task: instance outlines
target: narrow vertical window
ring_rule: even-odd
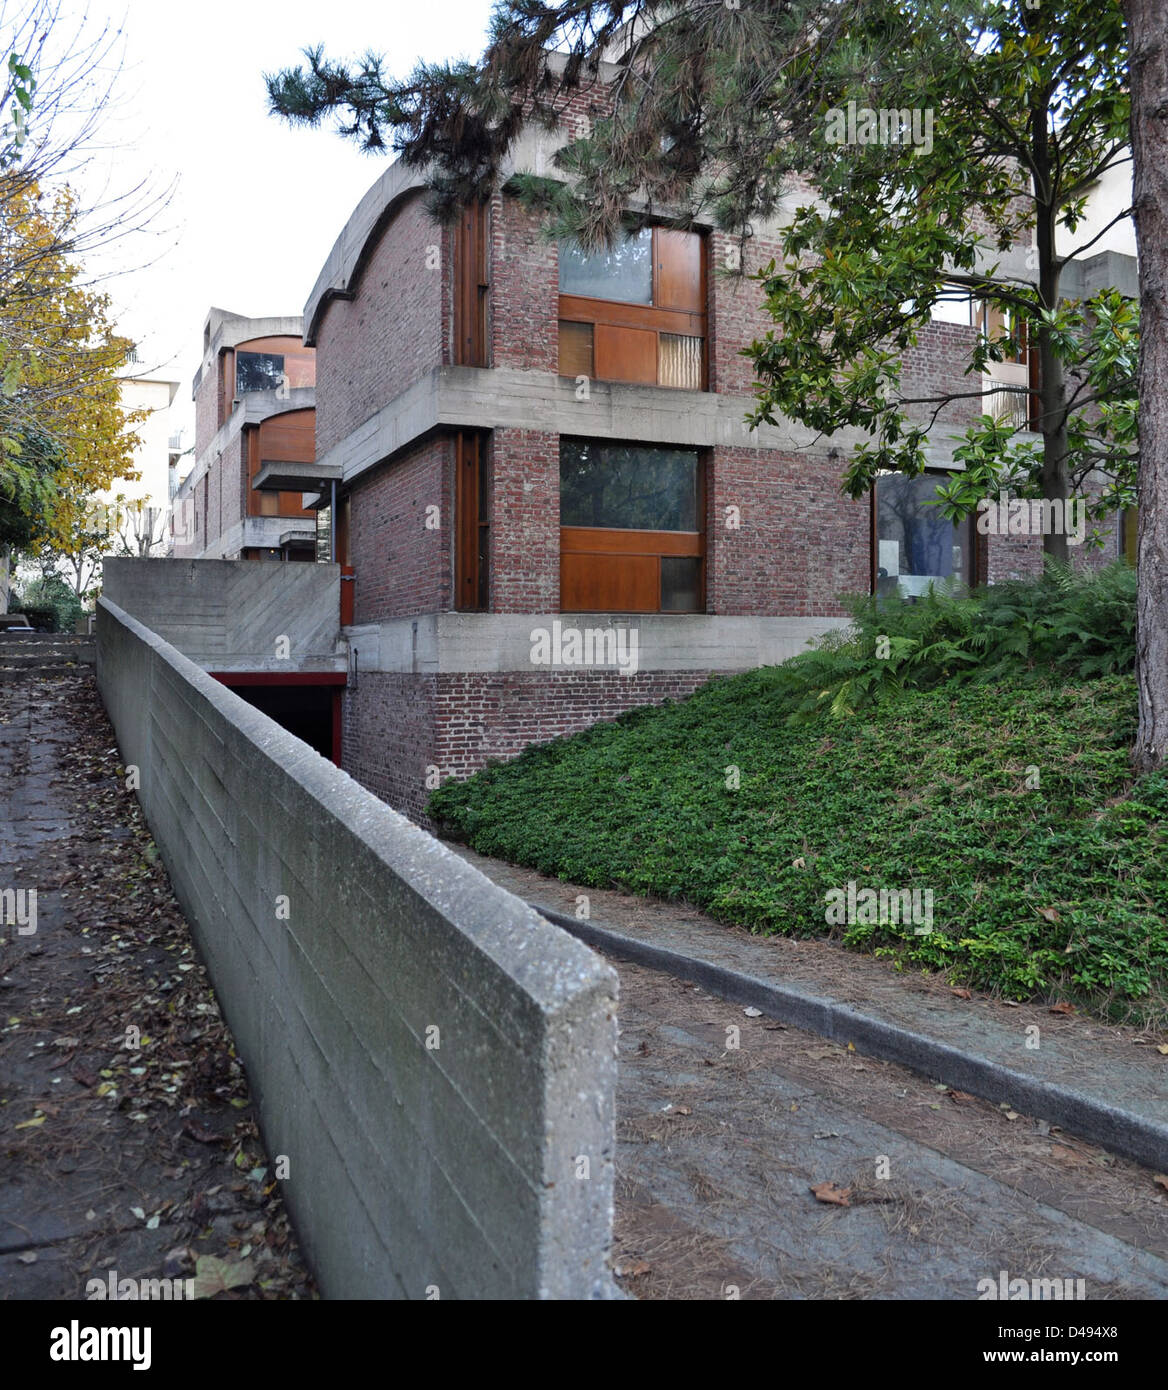
[[[466,611],[486,611],[489,605],[489,487],[486,440],[481,433],[466,431],[455,435],[455,600],[457,608]]]

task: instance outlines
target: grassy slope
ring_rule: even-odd
[[[945,970],[950,978],[1022,998],[1038,994],[1081,997],[1120,1017],[1130,1012],[1161,1020],[1168,959],[1168,777],[1157,775],[1131,787],[1127,757],[1135,720],[1134,683],[1127,676],[1025,689],[980,686],[909,693],[848,721],[817,717],[793,728],[785,720],[790,704],[772,668],[713,682],[682,704],[644,710],[547,745],[434,793],[430,808],[446,830],[481,851],[579,883],[687,899],[720,919],[765,932],[842,937],[846,944]],[[853,880],[863,887],[933,890],[934,932],[916,937],[910,923],[829,928],[825,922],[826,893]],[[1041,787],[1027,789],[1026,768],[1037,766]],[[727,768],[739,768],[740,787],[727,789]]]

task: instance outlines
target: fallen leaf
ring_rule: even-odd
[[[17,1257],[20,1262],[26,1264],[31,1264],[36,1262],[38,1258],[37,1252],[32,1251],[24,1251]]]
[[[970,990],[963,988],[955,987],[951,989],[951,993],[960,998],[967,1000],[972,998],[972,993]]]
[[[744,1008],[743,1012],[748,1017],[754,1018],[762,1016],[762,1011],[752,1006]]]
[[[639,1277],[651,1271],[651,1266],[643,1260],[638,1260],[619,1263],[613,1270],[618,1277],[627,1278]]]
[[[1013,1110],[1007,1110],[1005,1113],[1005,1118],[1009,1121],[1016,1121],[1019,1117],[1019,1113]]]
[[[202,1126],[191,1118],[184,1122],[182,1133],[200,1143],[211,1143],[219,1141],[220,1136],[214,1132]]]
[[[847,1207],[851,1205],[850,1200],[851,1188],[840,1189],[834,1182],[826,1181],[810,1187],[812,1193],[819,1202]]]
[[[1020,1007],[1019,1001],[1007,1000],[1001,1000],[1000,1002],[1004,1007],[1016,1008]]]
[[[1153,1177],[1153,1182],[1168,1191],[1168,1175],[1158,1174]]]
[[[1157,1046],[1157,1052],[1163,1055],[1168,1055],[1168,1044],[1164,1044]]]
[[[143,1221],[146,1219],[144,1209],[140,1207],[132,1207],[130,1209],[132,1214],[138,1219]]]
[[[14,1126],[15,1130],[41,1126],[45,1123],[46,1116],[42,1114]]]
[[[1037,913],[1046,920],[1053,923],[1061,920],[1060,914],[1056,908],[1050,907],[1044,908],[1036,908]]]
[[[248,1260],[233,1263],[208,1255],[198,1257],[193,1288],[194,1298],[209,1298],[233,1288],[245,1286],[254,1281],[254,1268]]]
[[[955,1089],[949,1089],[947,1093],[950,1098],[956,1103],[962,1104],[974,1102],[975,1097],[968,1093]]]
[[[1074,1014],[1076,1010],[1074,1005],[1064,1001],[1050,1007],[1048,1011],[1051,1013],[1066,1015]]]

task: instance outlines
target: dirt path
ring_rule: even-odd
[[[35,934],[4,916],[0,923],[0,1299],[79,1298],[91,1279],[195,1279],[195,1295],[234,1298],[306,1297],[312,1295],[253,1116],[246,1082],[164,870],[126,782],[90,668],[65,674],[0,682],[0,889],[36,890]]]

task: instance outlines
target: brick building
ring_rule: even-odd
[[[199,417],[197,465],[185,485],[194,531],[177,555],[309,558],[313,507],[328,507],[331,557],[344,568],[342,623],[350,661],[342,702],[342,765],[392,805],[418,818],[438,782],[639,705],[687,695],[711,676],[784,660],[845,619],[840,595],[871,591],[916,597],[935,579],[993,581],[1040,570],[1042,537],[979,537],[971,520],[954,528],[926,503],[953,464],[956,436],[987,404],[973,397],[949,405],[929,434],[932,472],[914,480],[890,474],[861,502],[840,495],[843,455],[858,439],[845,431],[828,442],[791,423],[747,431],[753,369],[740,350],[772,327],[751,274],[778,253],[777,228],[760,225],[744,243],[708,226],[684,232],[652,225],[602,255],[553,243],[507,187],[448,227],[428,215],[423,173],[392,164],[346,222],[307,302],[302,320],[244,320],[212,310],[195,391]],[[907,394],[970,389],[964,370],[981,321],[977,303],[953,300],[925,328],[906,365]],[[982,385],[992,409],[1027,412],[1033,374],[1026,359],[998,366]],[[1134,291],[1133,259],[1106,252],[1069,270],[1088,292],[1099,275]],[[531,130],[514,151],[511,171],[553,176],[554,136]],[[315,408],[315,449],[294,445],[283,426]],[[586,115],[598,90],[581,92],[564,115],[565,132]],[[1002,275],[1026,277],[1026,247],[1000,257]],[[1115,535],[1102,553],[1079,552],[1083,563],[1105,563],[1121,551]],[[283,352],[280,371],[264,358]]]
[[[251,319],[212,307],[203,329],[204,357],[191,389],[196,408],[196,435],[193,467],[178,489],[173,504],[174,553],[176,558],[315,560],[317,556],[317,514],[302,505],[302,471],[311,471],[315,456],[315,353],[304,345],[299,317]]]

